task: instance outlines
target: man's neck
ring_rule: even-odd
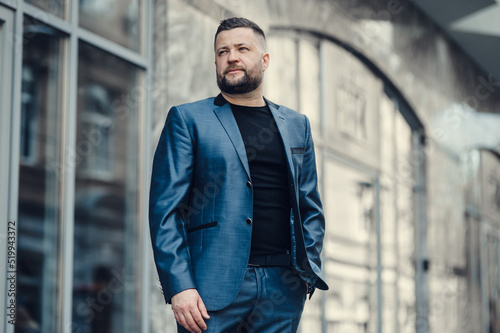
[[[224,92],[220,92],[223,96],[229,103],[242,106],[246,106],[257,107],[266,105],[264,98],[263,98],[261,89],[257,89],[253,91],[245,94],[228,94]]]

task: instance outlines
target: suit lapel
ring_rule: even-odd
[[[251,178],[247,156],[244,144],[238,126],[230,108],[230,104],[225,101],[219,95],[215,102],[217,106],[214,108],[214,112],[224,128],[232,143],[246,172],[248,177]],[[270,109],[282,139],[288,164],[292,179],[295,179],[295,172],[293,165],[289,140],[288,127],[285,114],[280,107],[266,99],[266,102]]]
[[[231,110],[229,102],[223,105],[214,107],[214,112],[224,128],[232,143],[246,172],[249,179],[250,179],[250,174],[246,151],[238,126],[234,117]]]
[[[266,99],[267,104],[269,107],[274,118],[276,124],[281,136],[283,143],[289,167],[291,173],[292,179],[295,179],[295,171],[293,165],[289,140],[288,126],[285,114],[280,107],[271,102]]]

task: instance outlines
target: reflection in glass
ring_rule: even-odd
[[[139,0],[122,0],[118,1],[112,0],[79,0],[79,20],[80,26],[135,51],[140,51],[140,26],[141,10]]]
[[[137,90],[139,72],[133,65],[82,42],[79,47],[78,101],[77,118],[77,138],[76,149],[77,155],[75,209],[73,319],[76,328],[87,333],[138,332],[138,287],[140,283],[138,270],[140,261],[138,250],[139,233],[138,196],[138,113],[142,104],[142,99]]]
[[[3,61],[4,53],[6,50],[5,45],[6,43],[4,34],[5,34],[3,26],[4,24],[0,16],[0,78],[4,78],[4,71],[3,66],[4,68]],[[4,94],[6,90],[3,86],[3,81],[5,80],[0,79],[0,97]],[[2,115],[0,115],[0,119],[3,119]],[[5,101],[1,101],[2,104]]]
[[[35,6],[43,10],[59,17],[64,18],[65,16],[65,11],[67,3],[69,7],[69,0],[25,0],[25,2]]]
[[[2,60],[4,52],[4,41],[3,30],[3,26],[4,22],[0,20],[0,77],[3,77],[2,72],[2,66],[3,62]],[[0,91],[3,91],[2,87],[0,85]],[[0,83],[1,85],[1,80]]]
[[[58,277],[60,268],[58,262],[60,253],[59,242],[60,231],[59,206],[59,176],[56,172],[59,160],[61,105],[60,101],[62,88],[61,83],[62,43],[55,30],[32,20],[26,17],[24,30],[25,38],[29,38],[29,43],[25,43],[23,47],[21,125],[18,240],[17,314],[16,331],[31,328],[33,332],[55,332],[58,315]]]
[[[6,102],[10,100],[2,96],[8,91],[4,86],[5,76],[4,63],[3,59],[6,49],[4,45],[5,43],[4,31],[5,31],[3,27],[4,23],[0,15],[0,108],[5,108]],[[3,127],[1,124],[5,124],[8,120],[7,116],[8,112],[0,112],[0,128],[3,132]],[[1,156],[7,156],[8,152],[4,151],[4,143],[0,141],[0,152]],[[3,181],[5,173],[0,172],[0,180]],[[1,140],[3,141],[5,137],[0,135]],[[1,206],[2,209],[5,206]]]

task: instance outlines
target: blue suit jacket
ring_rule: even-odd
[[[229,104],[220,96],[174,107],[169,112],[154,157],[150,196],[150,228],[155,261],[165,299],[168,303],[172,296],[188,288],[196,288],[209,311],[219,310],[230,304],[236,296],[242,283],[249,258],[252,228],[246,221],[252,218],[253,198],[248,160],[243,141]],[[285,107],[276,105],[266,100],[275,120],[285,148],[289,169],[289,186],[291,194],[292,207],[290,216],[293,265],[299,276],[312,286],[322,289],[329,289],[321,276],[320,253],[322,249],[324,230],[324,217],[317,187],[317,179],[314,150],[309,123],[305,116]]]

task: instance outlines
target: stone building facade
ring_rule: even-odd
[[[499,292],[499,258],[500,194],[499,130],[500,88],[489,74],[483,72],[423,14],[408,1],[322,1],[156,0],[154,71],[163,75],[162,88],[155,91],[153,114],[153,135],[157,139],[170,106],[218,94],[213,63],[213,36],[220,19],[241,15],[257,22],[266,32],[271,60],[265,81],[265,96],[277,103],[286,105],[308,115],[313,128],[322,193],[327,218],[324,267],[331,288],[327,293],[318,292],[306,305],[301,328],[305,332],[500,332]],[[162,301],[155,286],[152,291],[159,304],[153,308],[152,329],[155,333],[173,323],[172,316],[163,316]]]

